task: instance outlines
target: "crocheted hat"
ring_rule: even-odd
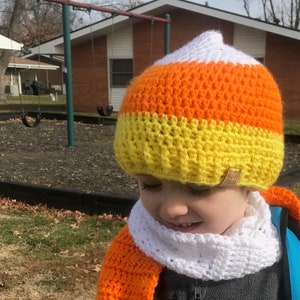
[[[266,189],[277,179],[283,163],[283,139],[282,104],[279,90],[272,76],[264,66],[251,57],[223,43],[222,35],[215,31],[206,31],[181,48],[157,61],[132,81],[125,95],[119,114],[115,138],[115,153],[117,161],[124,170],[130,175],[148,174],[162,179],[213,186],[222,184],[244,186],[260,189]]]

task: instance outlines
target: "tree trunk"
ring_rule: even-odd
[[[19,29],[18,27],[20,18],[23,10],[25,9],[25,5],[24,0],[15,0],[13,7],[12,13],[9,21],[8,30],[8,36],[9,38],[14,39],[15,36]],[[1,51],[0,58],[0,102],[4,102],[6,98],[5,93],[5,74],[6,70],[11,58],[12,51],[10,50],[0,50]]]
[[[10,60],[11,55],[11,51],[7,50],[2,50],[2,52],[0,58],[0,103],[1,103],[5,102],[6,98],[5,91],[5,74],[8,64]]]

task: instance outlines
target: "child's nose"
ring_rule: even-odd
[[[172,195],[172,192],[171,195],[167,195],[162,203],[161,208],[161,213],[165,218],[172,219],[181,216],[186,215],[188,212],[188,207],[185,201],[179,196],[181,195]]]

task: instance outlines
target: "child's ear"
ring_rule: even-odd
[[[255,189],[248,187],[241,187],[242,191],[246,197],[247,201],[248,200],[248,196],[249,197],[251,193],[255,191]]]

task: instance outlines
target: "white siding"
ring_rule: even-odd
[[[111,88],[109,92],[110,96],[110,105],[112,105],[114,111],[119,111],[122,101],[123,98],[125,94],[126,90],[126,88]]]
[[[133,58],[133,43],[132,32],[132,28],[129,24],[129,26],[113,32],[107,36],[107,54],[108,60],[113,58],[118,59],[123,59]],[[126,88],[109,88],[109,92],[110,104],[113,105],[114,111],[119,111],[121,104],[123,98],[126,90]],[[110,70],[108,70],[108,82],[110,87]],[[110,68],[109,60],[108,62],[108,68]]]
[[[127,27],[121,29],[113,32],[107,36],[107,54],[108,58],[132,58],[133,56],[133,52],[132,33],[131,26],[127,26]]]
[[[265,56],[266,35],[265,31],[252,28],[241,25],[235,24],[234,29],[234,31],[233,46],[238,49],[256,58],[264,58]]]

